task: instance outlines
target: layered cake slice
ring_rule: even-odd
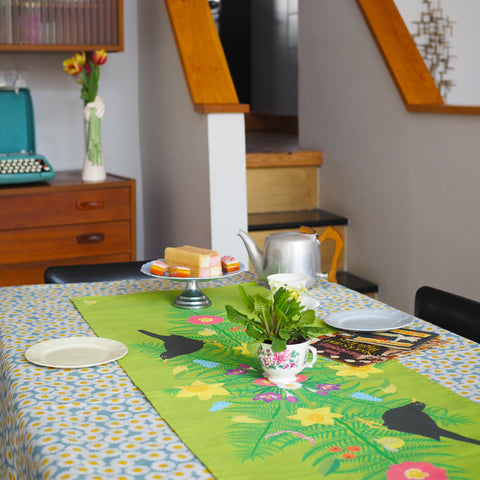
[[[160,260],[157,260],[152,263],[150,270],[150,273],[161,276],[164,276],[168,269],[168,264]]]
[[[186,245],[179,247],[167,247],[165,250],[165,262],[171,266],[184,266],[190,268],[190,276],[200,278],[213,277],[217,277],[222,275],[221,257],[217,251]]]

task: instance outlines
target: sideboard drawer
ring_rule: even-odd
[[[121,219],[129,219],[131,215],[131,190],[127,188],[106,188],[102,189],[77,190],[65,192],[36,193],[20,196],[0,196],[0,224],[4,229],[8,224],[8,229],[39,227],[51,225],[65,225],[92,222],[102,222]]]
[[[92,224],[26,229],[7,232],[0,230],[0,247],[1,263],[15,264],[20,263],[53,260],[57,258],[65,258],[88,257],[131,251],[131,229],[129,221],[118,221]]]
[[[54,179],[36,184],[0,185],[0,286],[39,283],[43,283],[43,272],[48,266],[127,261],[136,260],[136,180],[109,174],[103,182],[83,182],[79,170],[57,171]]]

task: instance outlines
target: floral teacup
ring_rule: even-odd
[[[277,352],[273,352],[271,348],[271,344],[265,343],[261,344],[257,352],[258,358],[266,376],[270,382],[283,386],[290,384],[295,383],[297,375],[305,368],[312,368],[317,359],[317,350],[311,346],[309,341],[296,344],[288,344],[285,351]],[[309,351],[312,355],[312,360],[306,361]]]

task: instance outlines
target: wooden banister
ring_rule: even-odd
[[[419,105],[429,104],[430,108],[434,105],[443,105],[444,101],[426,65],[393,0],[356,0],[368,24],[378,46],[386,62],[404,102],[409,110],[420,111]]]
[[[216,27],[207,0],[165,0],[168,12],[192,101],[195,111],[203,113],[249,112],[249,105],[240,104],[237,95]]]

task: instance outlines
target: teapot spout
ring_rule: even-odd
[[[262,251],[258,247],[254,240],[245,232],[243,230],[239,229],[238,235],[244,243],[247,250],[248,255],[253,266],[255,270],[259,277],[265,279],[264,268],[263,270],[264,260],[264,256]]]

